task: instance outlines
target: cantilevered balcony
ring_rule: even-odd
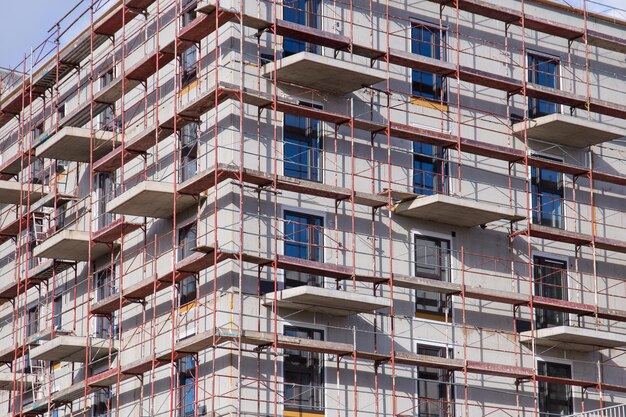
[[[514,209],[489,203],[438,194],[427,196],[421,196],[412,200],[401,202],[395,205],[394,210],[394,214],[405,216],[447,224],[464,227],[472,227],[481,225],[500,220],[517,221],[524,219],[524,216],[518,215]]]
[[[34,375],[28,374],[24,374],[9,372],[0,372],[0,391],[20,391],[20,386],[24,384],[24,390],[30,389],[31,385],[35,380]]]
[[[174,201],[175,197],[174,184],[154,181],[143,181],[123,193],[108,203],[106,207],[108,212],[134,216],[161,218],[169,218],[173,217],[174,211]],[[181,195],[176,198],[176,211],[182,211],[196,204],[196,200],[193,196],[187,195]]]
[[[384,72],[365,65],[361,65],[312,53],[308,52],[301,52],[266,64],[263,68],[263,75],[270,78],[276,75],[278,81],[291,83],[320,90],[341,94],[346,94],[377,83],[387,79]]]
[[[89,261],[89,248],[90,244],[89,237],[89,232],[85,231],[69,230],[65,229],[54,234],[35,247],[33,251],[33,256],[37,257],[63,260],[78,261]],[[96,259],[110,252],[110,247],[106,243],[94,242],[91,251],[91,259]]]
[[[534,340],[536,345],[547,347],[561,347],[566,346],[568,350],[588,351],[606,348],[616,348],[626,346],[626,335],[603,330],[599,330],[570,326],[557,326],[539,329],[534,330]],[[531,330],[520,333],[520,340],[524,343],[532,343],[533,339]]]
[[[19,152],[8,158],[4,159],[6,156],[3,157],[3,161],[0,165],[0,179],[5,180],[9,179],[17,175],[31,162],[32,156],[32,150],[29,151]],[[29,158],[29,152],[31,156]]]
[[[36,156],[39,158],[45,158],[65,160],[80,162],[90,162],[90,152],[93,151],[93,161],[97,160],[110,152],[115,147],[121,144],[115,140],[115,133],[107,131],[93,131],[93,149],[91,149],[91,129],[74,127],[64,127],[56,133],[36,146]]]
[[[12,181],[0,180],[0,204],[26,204],[30,199],[30,204],[40,199],[49,192],[48,187],[40,184],[20,184],[20,182]],[[28,192],[30,187],[30,193]]]
[[[579,148],[583,148],[617,139],[626,136],[626,130],[599,122],[592,121],[573,116],[555,113],[543,116],[525,122],[520,122],[513,125],[513,131],[516,136],[523,138],[525,128],[529,138],[551,143]]]
[[[298,287],[286,289],[275,293],[266,294],[263,298],[263,305],[271,307],[275,304],[279,309],[298,310],[302,310],[329,314],[337,316],[346,316],[359,313],[372,312],[389,307],[389,299],[381,297],[377,297],[353,292],[304,285]]]
[[[89,347],[87,353],[87,338],[83,336],[62,335],[55,338],[36,347],[31,350],[30,358],[37,360],[55,361],[78,362],[85,362],[86,354],[91,361],[100,359],[118,351],[119,349],[119,343],[117,340],[89,337]]]

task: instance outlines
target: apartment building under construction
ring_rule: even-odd
[[[618,417],[626,415],[626,22],[597,13],[602,6],[588,0],[572,6],[545,0],[90,0],[80,2],[53,26],[49,37],[13,69],[0,71],[0,416],[167,417],[227,416],[340,417],[551,417],[555,416]]]

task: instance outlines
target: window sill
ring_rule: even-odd
[[[196,304],[196,300],[192,300],[194,301],[187,302],[186,304],[180,306],[179,309],[179,314],[181,314],[185,313],[194,308],[195,308]]]
[[[444,112],[449,112],[449,107],[446,103],[442,104],[442,103],[417,96],[412,96],[410,100],[410,104],[416,105],[422,107],[429,108],[437,110]]]
[[[316,417],[323,416],[325,415],[325,411],[312,411],[292,410],[284,410],[283,415],[285,417]]]
[[[181,97],[188,93],[198,85],[198,81],[197,79],[195,80],[190,82],[185,86],[182,88],[179,94],[179,97]]]
[[[446,315],[444,314],[421,312],[417,311],[419,312],[415,312],[415,318],[435,321],[447,323],[451,323],[451,317],[450,313],[446,318]]]

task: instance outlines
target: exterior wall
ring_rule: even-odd
[[[0,338],[18,349],[31,337],[25,334],[27,310],[40,304],[39,330],[44,334],[53,324],[53,296],[62,295],[63,315],[59,333],[94,337],[97,319],[89,311],[99,300],[92,275],[113,264],[112,294],[173,271],[178,259],[178,229],[197,220],[197,246],[215,246],[224,254],[245,254],[270,259],[284,254],[284,210],[294,210],[324,217],[324,264],[353,267],[356,273],[382,277],[415,275],[414,234],[444,237],[451,243],[451,283],[529,295],[533,294],[532,257],[541,253],[567,260],[568,300],[623,311],[622,277],[626,271],[626,255],[567,243],[509,234],[527,229],[526,219],[513,225],[503,220],[468,229],[394,214],[386,207],[375,209],[358,204],[268,187],[244,186],[228,179],[200,194],[197,206],[164,219],[124,216],[124,220],[142,226],[119,241],[121,246],[93,262],[81,262],[19,295],[17,304],[4,303],[0,310]],[[227,338],[241,330],[283,334],[285,326],[294,325],[324,329],[324,341],[350,344],[360,352],[404,352],[416,353],[418,343],[447,347],[453,358],[535,369],[537,360],[571,363],[573,379],[623,385],[624,360],[619,349],[576,351],[566,345],[550,348],[521,343],[516,326],[529,325],[534,316],[530,308],[452,295],[449,315],[435,318],[415,312],[416,290],[325,278],[324,287],[394,300],[388,309],[346,316],[284,309],[277,314],[262,302],[260,280],[284,282],[284,271],[237,260],[237,256],[197,272],[198,300],[179,307],[177,286],[156,289],[141,302],[131,302],[115,313],[121,351],[90,365],[92,375],[132,364],[151,355],[170,355],[164,366],[153,366],[139,378],[120,379],[110,406],[121,416],[174,415],[177,373],[172,347],[186,337],[215,331]],[[389,80],[344,96],[278,83],[260,76],[259,53],[281,56],[282,39],[266,32],[256,37],[256,30],[230,22],[200,42],[198,80],[182,90],[175,79],[181,73],[174,60],[115,104],[115,139],[127,141],[220,85],[232,84],[244,91],[321,105],[327,111],[382,123],[399,123],[487,143],[554,157],[576,166],[589,166],[591,153],[595,170],[624,176],[624,144],[620,140],[583,150],[528,139],[528,144],[512,135],[510,118],[525,116],[525,98],[450,78],[446,88],[449,103],[444,107],[411,97],[411,69],[378,61],[371,66],[386,72]],[[355,2],[352,13],[345,4],[323,2],[321,28],[365,46],[410,52],[411,20],[444,25],[448,47],[445,61],[519,80],[526,79],[526,50],[557,56],[561,63],[560,89],[620,104],[626,87],[622,73],[623,54],[589,46],[590,70],[585,69],[585,44],[551,36],[511,26],[505,35],[504,23],[460,11],[458,25],[453,7],[446,7],[440,17],[438,5],[424,0],[409,4],[390,1],[387,21],[384,3],[371,3]],[[214,414],[287,415],[282,405],[284,352],[269,345],[255,349],[231,343],[200,351],[197,355],[198,403]],[[197,173],[216,168],[215,163],[283,176],[284,114],[232,99],[199,116]],[[322,183],[370,194],[413,191],[413,142],[323,122]],[[418,415],[417,367],[323,353],[326,415]],[[152,5],[146,19],[138,17],[126,26],[124,51],[119,36],[93,51],[93,65],[84,65],[58,84],[58,96],[68,116],[100,90],[99,77],[113,66],[117,78],[147,55],[176,38],[177,16],[171,1],[162,0],[158,9]],[[512,209],[524,216],[531,215],[527,166],[448,149],[449,194]],[[564,174],[566,230],[623,241],[625,186],[599,182]],[[453,385],[456,415],[535,414],[536,387],[528,381],[515,385],[513,378],[455,371]],[[90,164],[44,160],[49,182],[59,195],[70,195],[65,228],[96,233],[99,197]],[[148,180],[180,185],[178,176],[181,147],[178,138],[172,134],[115,172],[115,197]],[[0,129],[2,161],[55,134],[57,120],[55,99],[48,91],[45,107],[41,99],[24,111],[29,115],[22,125],[13,120]],[[30,232],[24,228],[17,238],[0,245],[0,288],[30,272],[26,243]],[[62,362],[46,372],[51,394],[85,380],[85,363]],[[623,394],[573,388],[575,412],[624,403]],[[581,17],[534,3],[527,6],[526,13],[580,28]],[[577,326],[624,335],[624,322],[570,315]],[[560,112],[625,128],[624,120],[563,106]],[[245,14],[273,20],[271,3],[243,2]],[[370,59],[325,47],[319,53],[367,67]],[[589,19],[589,28],[626,39],[625,27]],[[59,411],[61,417],[93,406],[93,395],[81,396]],[[44,208],[48,236],[54,233],[55,206]],[[0,225],[15,218],[19,208],[8,204],[0,214]],[[11,397],[0,391],[1,412],[11,414]],[[26,167],[17,177],[27,190],[30,172]],[[519,1],[505,0],[498,5],[519,10]],[[39,137],[31,131],[43,121],[45,134]],[[226,9],[241,6],[219,2]],[[95,128],[91,121],[81,127]]]

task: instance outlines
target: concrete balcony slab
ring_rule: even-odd
[[[119,351],[119,342],[115,340],[91,337],[89,340],[89,349],[87,346],[87,338],[83,336],[62,335],[64,336],[59,336],[32,349],[30,358],[37,360],[77,362],[85,362],[87,350],[88,348],[90,361],[97,360]]]
[[[24,389],[29,389],[31,385],[35,380],[34,375],[9,372],[3,371],[5,372],[0,372],[0,391],[19,391],[22,384],[24,384]]]
[[[278,81],[291,83],[320,90],[341,94],[346,94],[377,83],[386,79],[385,72],[365,66],[308,52],[301,52],[267,64],[262,68],[263,76],[271,78],[275,70]]]
[[[37,257],[77,261],[89,261],[89,232],[72,230],[62,230],[45,240],[34,249],[33,255]],[[92,248],[91,259],[96,259],[110,252],[110,247],[105,243],[99,243],[95,242]]]
[[[520,122],[513,125],[513,131],[516,136],[523,137],[524,128],[526,128],[528,138],[530,138],[552,143],[579,148],[583,148],[617,139],[626,136],[626,130],[603,123],[588,120],[568,115],[560,114],[552,114],[543,116],[525,122]]]
[[[29,198],[31,204],[40,199],[45,195],[49,193],[49,187],[39,184],[30,184],[30,197],[28,194],[28,188],[26,184],[22,185],[19,182],[15,181],[0,180],[0,204],[25,204]]]
[[[169,218],[173,217],[175,192],[173,183],[168,183],[152,181],[144,181],[127,190],[107,204],[107,211],[109,212],[134,216],[158,218]],[[180,195],[176,200],[176,208],[179,212],[196,205],[196,199],[190,195]]]
[[[301,310],[324,313],[340,316],[348,316],[356,313],[371,312],[389,307],[389,299],[385,298],[345,291],[309,286],[302,286],[278,291],[274,297],[274,293],[266,294],[263,298],[263,304],[268,307],[273,306],[275,300],[278,308],[294,310]]]
[[[473,227],[499,220],[518,221],[524,219],[524,216],[516,214],[515,210],[507,207],[500,206],[490,203],[443,195],[439,194],[427,196],[421,196],[412,200],[401,202],[395,205],[394,210],[394,214],[417,218],[421,220],[427,220],[464,227]]]
[[[65,127],[44,141],[37,145],[35,155],[39,158],[45,158],[67,160],[86,163],[90,162],[90,157],[91,129],[75,127]],[[114,147],[120,146],[120,142],[115,140],[115,133],[107,131],[93,131],[93,162],[110,153]]]
[[[553,347],[561,347],[566,346],[567,350],[590,351],[595,350],[598,348],[614,348],[626,346],[626,335],[612,332],[571,326],[558,326],[535,330],[535,343],[540,346]],[[520,340],[524,343],[532,343],[532,333],[530,331],[520,333]]]

